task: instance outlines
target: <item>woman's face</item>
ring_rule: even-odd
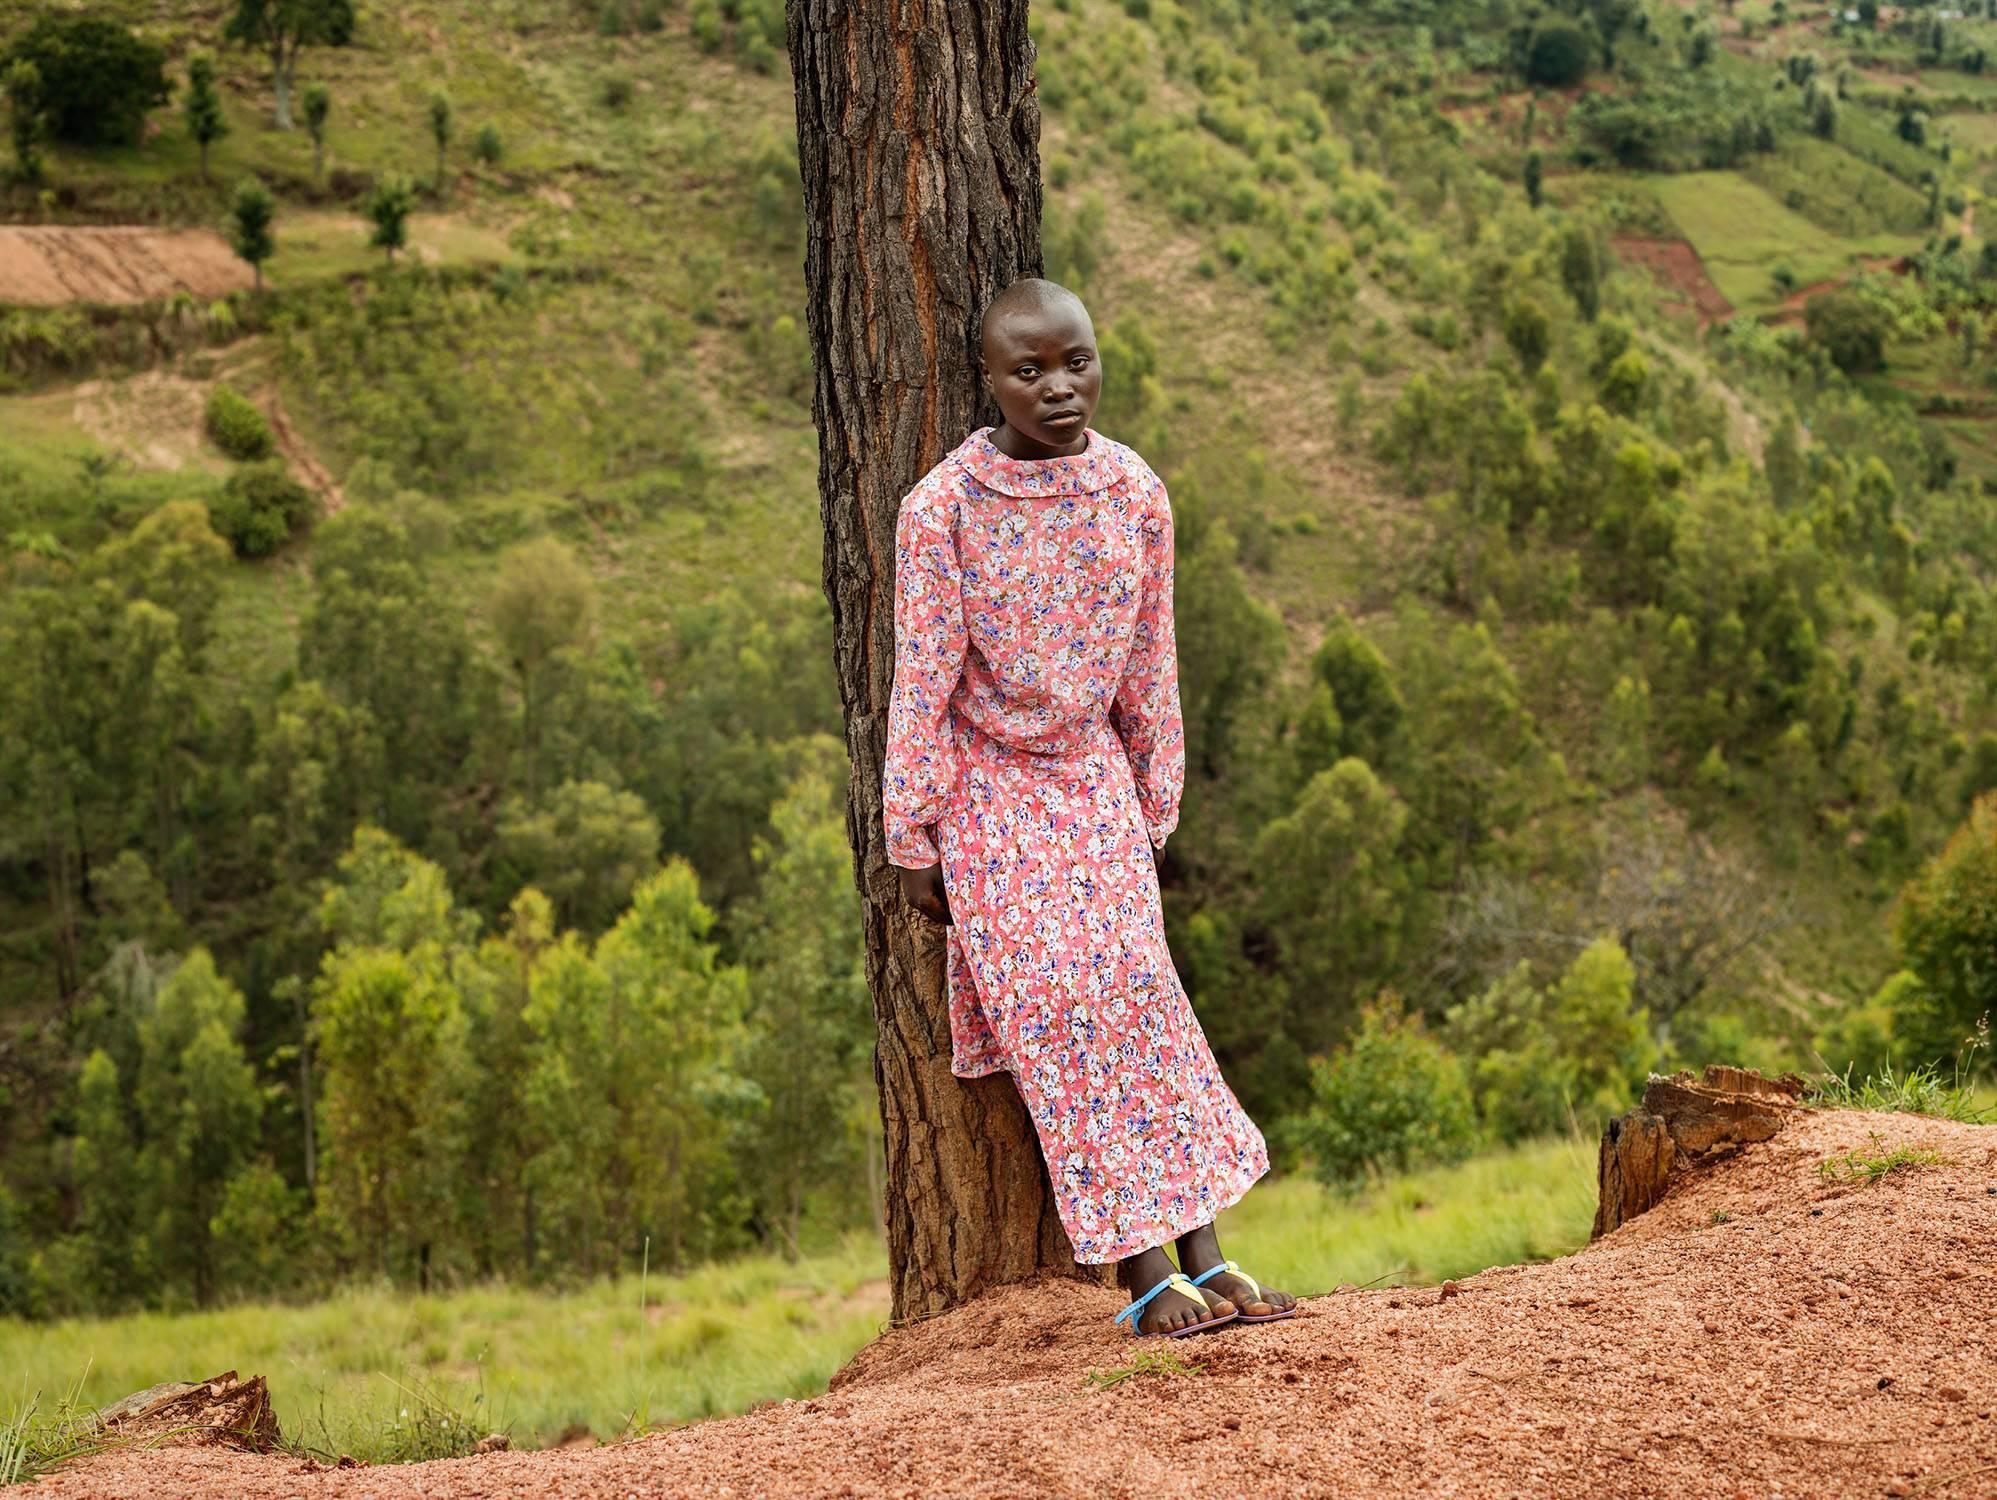
[[[1073,456],[1086,448],[1086,429],[1098,402],[1101,386],[1100,360],[1090,319],[1079,303],[1062,298],[1013,310],[996,319],[986,331],[981,364],[986,387],[994,396],[1006,423],[1026,446],[1047,450],[1038,456]]]

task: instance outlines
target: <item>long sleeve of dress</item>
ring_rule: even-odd
[[[1178,678],[1173,598],[1174,568],[1174,528],[1168,497],[1162,482],[1146,465],[1139,478],[1150,494],[1143,522],[1141,598],[1131,654],[1111,707],[1112,720],[1132,766],[1139,804],[1154,848],[1161,847],[1177,824],[1185,774],[1185,744]]]
[[[967,646],[959,556],[947,512],[918,490],[905,500],[897,517],[895,579],[895,671],[888,718],[882,802],[887,857],[896,867],[923,868],[938,863],[940,855],[931,828],[947,808],[960,771],[947,707],[963,669]]]

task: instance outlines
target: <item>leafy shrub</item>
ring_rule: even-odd
[[[1532,35],[1526,63],[1526,74],[1529,81],[1538,85],[1552,87],[1567,87],[1579,82],[1587,72],[1593,50],[1587,33],[1570,21],[1556,20],[1541,25]]]
[[[1475,1057],[1471,1072],[1484,1127],[1506,1141],[1565,1128],[1572,1122],[1588,1128],[1627,1106],[1657,1055],[1644,1008],[1632,1005],[1635,971],[1619,944],[1606,936],[1589,945],[1555,984],[1544,991],[1533,984],[1529,963],[1522,962],[1476,998],[1450,1009],[1446,1022],[1448,1040],[1465,1056]]]
[[[1551,323],[1543,308],[1530,297],[1518,296],[1507,301],[1504,313],[1504,336],[1528,374],[1534,373],[1544,364],[1551,348]]]
[[[1478,1144],[1473,1105],[1461,1060],[1424,1031],[1419,1018],[1403,1015],[1398,1001],[1389,995],[1362,1010],[1358,1031],[1334,1055],[1313,1064],[1310,1107],[1296,1131],[1320,1178],[1330,1184],[1352,1183],[1366,1175],[1464,1159]]]
[[[1832,1074],[1869,1076],[1907,1064],[1907,1023],[1902,1016],[1912,1017],[1924,1009],[1921,984],[1917,976],[1903,969],[1888,978],[1873,998],[1839,1012],[1814,1041],[1818,1059]]]
[[[1845,289],[1834,289],[1809,298],[1804,311],[1809,339],[1823,348],[1834,364],[1847,375],[1876,373],[1885,367],[1885,341],[1889,328],[1889,314],[1865,297]]]
[[[240,1170],[224,1187],[221,1206],[208,1226],[218,1248],[218,1269],[224,1283],[240,1294],[263,1297],[274,1295],[296,1280],[298,1230],[305,1213],[304,1192],[289,1187],[268,1161],[258,1161]]]
[[[1561,278],[1585,320],[1594,322],[1600,310],[1600,252],[1594,235],[1588,227],[1579,223],[1569,223],[1562,234],[1560,267]]]
[[[1917,1061],[1950,1056],[1980,1027],[1987,1028],[1997,1011],[1997,794],[1986,794],[1974,803],[1968,820],[1903,891],[1894,932],[1904,966],[1917,977],[1922,1003],[1895,1015],[1895,1032],[1908,1034]]]
[[[702,51],[711,53],[719,50],[724,38],[723,19],[718,7],[701,2],[695,5],[690,15],[690,30],[697,44]]]
[[[236,459],[250,461],[266,458],[275,450],[275,440],[268,423],[257,407],[227,383],[220,383],[211,390],[206,409],[206,425],[209,435],[224,452]]]
[[[294,532],[312,509],[312,495],[277,462],[249,466],[230,476],[221,493],[209,506],[211,524],[241,558],[260,558],[272,555]]]
[[[496,165],[503,155],[503,142],[497,127],[486,123],[475,135],[472,145],[472,154],[475,160],[487,166]]]
[[[1642,405],[1650,382],[1650,365],[1641,351],[1632,348],[1624,351],[1611,365],[1603,381],[1602,392],[1604,404],[1612,411],[1625,416],[1634,416]]]
[[[146,113],[167,100],[171,92],[164,73],[165,51],[110,19],[90,14],[45,14],[5,54],[5,62],[28,61],[39,73],[42,109],[48,129],[57,138],[83,145],[138,142]]]

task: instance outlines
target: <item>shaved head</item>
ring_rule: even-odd
[[[1028,277],[1015,280],[1003,289],[987,307],[980,324],[981,343],[988,343],[997,327],[1015,317],[1059,310],[1077,312],[1087,321],[1086,308],[1079,296],[1061,284],[1045,279]]]
[[[1011,282],[988,306],[981,323],[980,369],[985,386],[1005,419],[993,434],[993,443],[1014,459],[1071,456],[1085,450],[1089,441],[1087,423],[1096,406],[1101,386],[1100,359],[1092,323],[1082,300],[1066,287],[1038,277]]]

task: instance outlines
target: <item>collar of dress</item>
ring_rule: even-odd
[[[982,427],[969,435],[953,456],[978,483],[990,490],[1017,498],[1051,498],[1101,493],[1126,477],[1109,440],[1092,428],[1085,430],[1089,446],[1075,456],[1030,460],[1012,458],[997,448],[990,439],[991,427]]]

